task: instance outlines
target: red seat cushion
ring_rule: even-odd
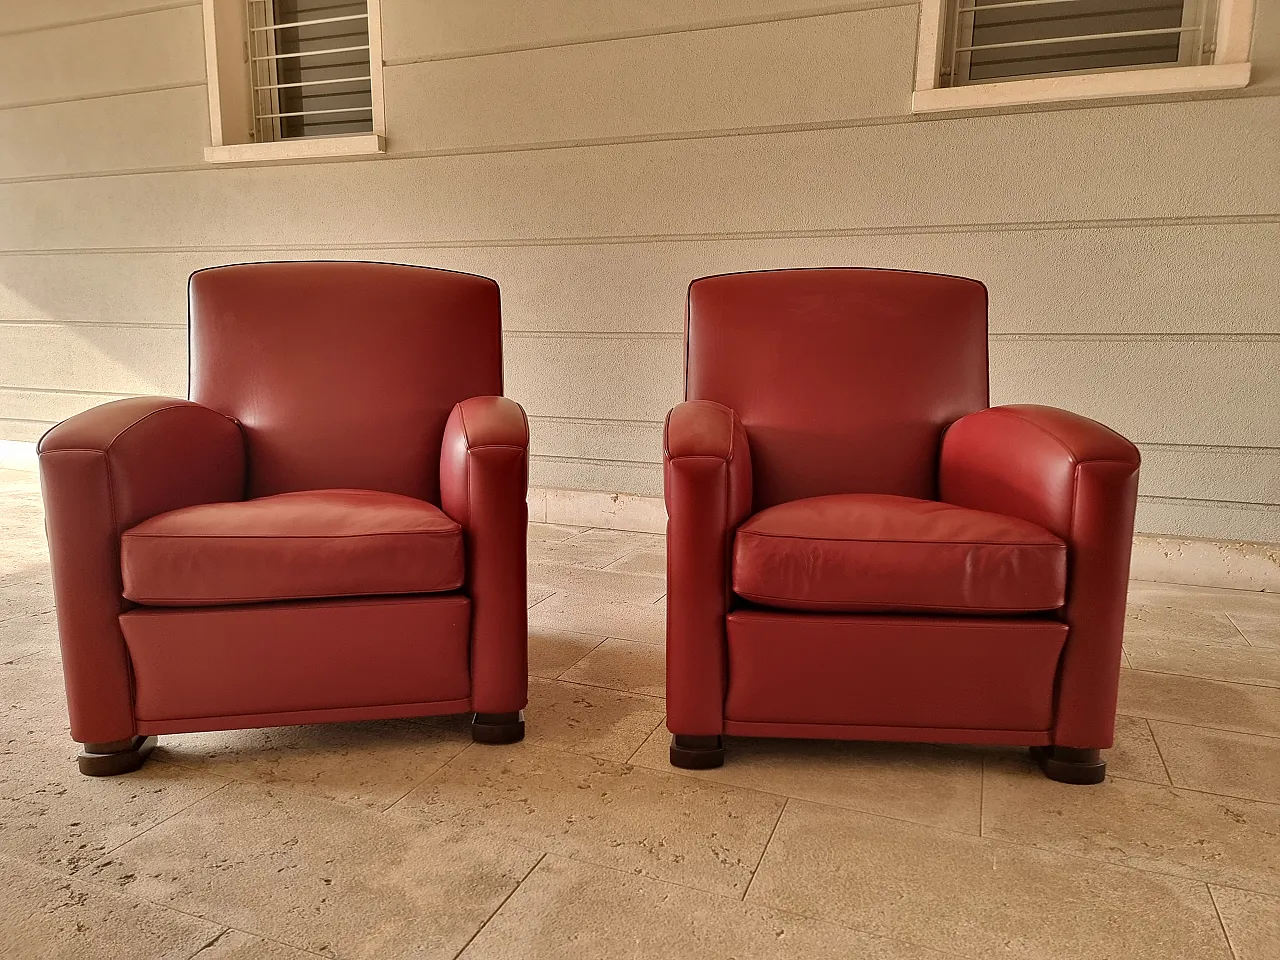
[[[368,490],[345,489],[291,492],[247,501],[205,504],[164,513],[127,530],[122,537],[122,569],[125,598],[150,606],[197,606],[311,598],[447,592],[459,589],[464,580],[464,551],[461,527],[434,505],[407,496]]]
[[[753,516],[737,531],[732,572],[733,591],[743,598],[772,608],[837,612],[887,611],[992,614],[1055,610],[1064,604],[1067,559],[1065,542],[1043,528],[1023,520],[938,502],[890,495],[850,494],[818,497],[778,504]]]

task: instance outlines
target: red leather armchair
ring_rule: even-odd
[[[199,271],[190,280],[190,401],[138,397],[101,405],[51,428],[38,444],[72,738],[84,744],[79,768],[89,776],[122,773],[140,766],[160,733],[473,712],[472,736],[482,742],[509,742],[522,738],[527,688],[526,542],[528,425],[520,405],[502,397],[501,321],[497,284],[477,276],[388,263],[251,263]]]
[[[988,407],[986,288],[957,277],[871,269],[813,269],[706,277],[691,285],[688,304],[686,400],[672,410],[665,425],[664,470],[668,526],[668,721],[673,765],[696,768],[722,764],[724,735],[1027,745],[1048,776],[1068,782],[1097,783],[1106,775],[1100,753],[1112,740],[1139,459],[1135,446],[1103,425],[1065,411],[1030,405]]]

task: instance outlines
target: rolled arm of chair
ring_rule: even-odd
[[[945,433],[940,469],[941,500],[970,508],[1019,517],[1049,529],[1068,544],[1069,568],[1065,614],[1070,630],[1061,668],[1054,736],[1055,745],[1080,748],[1107,748],[1112,742],[1140,457],[1137,448],[1121,435],[1092,420],[1058,409],[1033,404],[994,407],[960,419]]]
[[[469,398],[455,406],[445,427],[440,468],[442,509],[463,527],[466,539],[467,588],[472,604],[472,707],[478,713],[508,713],[523,709],[527,701],[527,560],[528,422],[521,405],[501,395]]]
[[[110,743],[135,735],[128,658],[118,621],[119,614],[131,606],[122,596],[120,537],[125,530],[161,513],[191,505],[243,499],[245,483],[245,446],[238,422],[199,404],[168,398],[140,397],[111,402],[83,412],[51,428],[37,444],[72,738],[83,743]]]
[[[668,726],[672,733],[693,736],[719,735],[722,731],[726,672],[725,617],[729,610],[732,543],[738,526],[751,514],[752,474],[749,444],[743,424],[734,411],[713,401],[697,400],[678,404],[668,415],[664,430],[664,486],[668,520],[667,674]]]

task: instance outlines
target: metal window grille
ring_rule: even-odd
[[[956,86],[972,83],[1159,67],[1200,65],[1212,61],[1216,0],[952,0],[948,13],[947,53],[942,76],[945,85]]]
[[[372,78],[367,0],[247,0],[248,45],[254,119],[254,138],[259,142],[373,132]]]

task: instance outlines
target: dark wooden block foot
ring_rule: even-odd
[[[131,772],[140,768],[157,744],[157,738],[153,736],[148,737],[136,736],[129,739],[106,743],[85,743],[76,760],[81,774],[89,776],[112,776]]]
[[[525,725],[522,711],[505,713],[475,713],[471,726],[473,741],[478,743],[493,744],[509,744],[523,740],[525,733]]]
[[[721,736],[673,735],[670,750],[670,763],[674,766],[685,769],[709,769],[723,766],[725,753]]]
[[[1031,754],[1047,777],[1052,780],[1069,784],[1086,785],[1102,783],[1105,779],[1106,771],[1106,762],[1102,760],[1099,749],[1082,749],[1054,746],[1031,748]]]

